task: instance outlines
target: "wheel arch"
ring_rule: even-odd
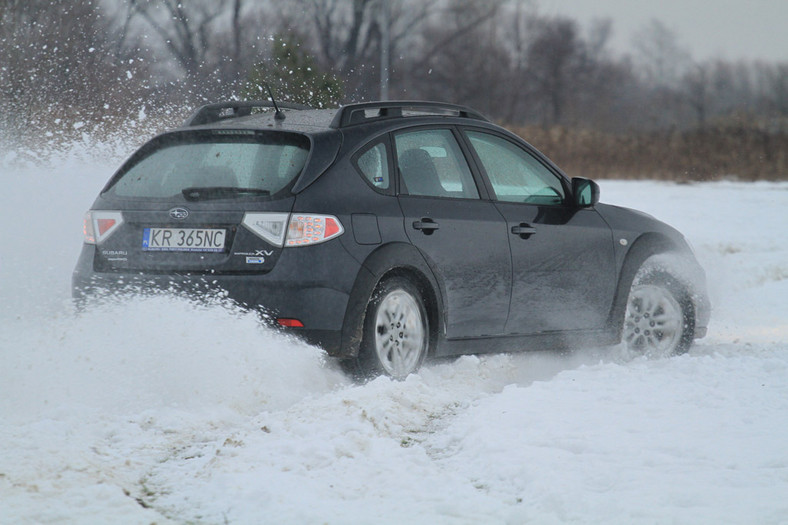
[[[363,263],[352,289],[343,324],[341,343],[338,357],[353,358],[358,357],[363,335],[363,331],[369,299],[382,280],[395,275],[410,279],[422,294],[427,312],[430,332],[430,350],[435,349],[437,338],[443,326],[443,320],[439,312],[444,312],[442,296],[438,282],[420,252],[412,245],[405,243],[392,243],[380,247],[371,253]]]
[[[638,271],[646,260],[653,256],[661,254],[674,253],[683,255],[689,250],[686,246],[663,234],[655,232],[649,232],[641,235],[633,242],[626,254],[620,271],[612,308],[608,320],[608,327],[615,332],[616,338],[620,340],[629,292]]]

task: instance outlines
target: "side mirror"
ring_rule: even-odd
[[[574,204],[579,207],[591,207],[597,204],[600,198],[600,189],[597,183],[592,180],[579,177],[572,178],[572,191]]]

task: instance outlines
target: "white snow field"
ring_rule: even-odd
[[[0,524],[65,523],[347,524],[366,523],[451,524],[588,523],[787,524],[788,515],[788,183],[711,183],[683,185],[653,182],[601,181],[603,201],[639,208],[683,230],[707,271],[714,308],[709,334],[686,355],[664,360],[623,360],[619,348],[583,349],[564,356],[547,351],[462,358],[432,363],[402,383],[380,378],[360,386],[349,382],[319,350],[261,328],[254,316],[219,305],[203,306],[167,296],[113,302],[77,316],[70,303],[70,274],[82,244],[81,217],[119,161],[64,154],[54,169],[1,167],[0,205]]]

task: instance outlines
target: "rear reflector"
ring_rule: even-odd
[[[341,228],[338,223],[338,221],[331,217],[326,217],[325,224],[325,237],[329,238],[333,237],[339,234],[341,230]]]
[[[279,318],[276,320],[279,325],[286,327],[304,327],[303,323],[300,320],[287,318]]]
[[[104,235],[117,224],[117,220],[110,218],[105,219],[96,219],[96,223],[99,237],[101,237]]]
[[[99,244],[107,238],[123,223],[122,214],[118,211],[102,211],[90,210],[85,215],[83,225],[84,242],[88,244]]]

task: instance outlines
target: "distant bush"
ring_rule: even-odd
[[[654,179],[684,181],[705,181],[727,179],[746,180],[788,180],[788,134],[784,132],[768,132],[755,127],[727,126],[697,130],[645,132],[628,134],[613,134],[573,128],[559,127],[546,128],[534,126],[530,127],[509,127],[549,157],[570,176],[582,176],[592,178],[641,179]]]

